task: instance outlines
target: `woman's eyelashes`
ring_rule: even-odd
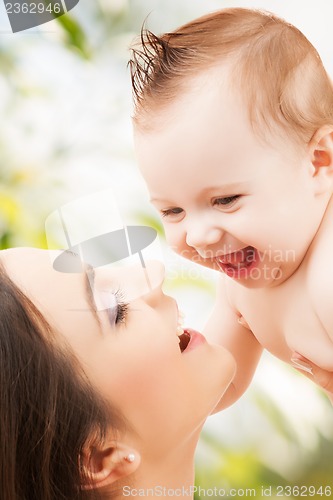
[[[96,305],[96,309],[100,311],[106,311],[110,325],[113,328],[121,323],[125,322],[128,312],[128,304],[123,299],[123,292],[119,289],[115,291],[107,290],[96,291],[94,295]]]
[[[123,294],[120,289],[114,292],[110,292],[112,303],[107,309],[109,321],[112,327],[121,323],[125,322],[128,312],[128,304],[123,299]]]

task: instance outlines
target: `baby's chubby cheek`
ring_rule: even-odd
[[[194,249],[187,244],[186,239],[186,234],[181,228],[179,224],[164,223],[163,218],[162,221],[165,234],[167,244],[172,250],[186,258],[191,258],[191,254],[196,253]]]
[[[165,231],[166,241],[168,245],[174,252],[178,254],[182,257],[187,259],[197,264],[203,265],[203,266],[219,270],[214,261],[212,261],[207,255],[207,258],[203,258],[194,247],[188,245],[186,241],[186,235],[183,233],[178,233],[174,230],[170,230],[164,226]]]

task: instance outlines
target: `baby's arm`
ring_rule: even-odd
[[[214,343],[221,345],[231,352],[236,361],[237,368],[235,378],[223,396],[216,408],[215,411],[219,411],[233,404],[244,392],[250,383],[260,358],[263,349],[251,331],[247,328],[238,322],[240,316],[232,306],[227,295],[225,279],[223,275],[218,283],[217,290],[216,303],[212,314],[205,328],[204,332],[208,340]]]

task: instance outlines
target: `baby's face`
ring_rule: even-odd
[[[273,286],[282,282],[295,271],[304,257],[318,227],[319,211],[314,193],[312,178],[313,167],[304,147],[304,153],[279,136],[270,138],[269,145],[255,135],[247,118],[244,105],[230,89],[227,84],[215,85],[207,77],[198,85],[163,112],[153,131],[135,131],[135,143],[139,164],[151,195],[151,201],[161,215],[168,243],[181,255],[194,261],[225,273],[247,287]]]

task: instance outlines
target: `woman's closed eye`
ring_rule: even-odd
[[[124,323],[126,320],[128,312],[128,303],[124,302],[122,293],[120,289],[116,290],[118,291],[112,292],[103,292],[104,297],[107,299],[107,303],[108,307],[106,309],[111,327],[113,327],[121,323]]]
[[[86,288],[89,301],[95,311],[102,310],[106,311],[108,315],[108,319],[111,326],[113,328],[119,324],[125,322],[128,312],[128,306],[129,304],[124,301],[124,297],[121,289],[113,290],[99,290],[95,288],[95,269],[90,265],[86,263]]]

